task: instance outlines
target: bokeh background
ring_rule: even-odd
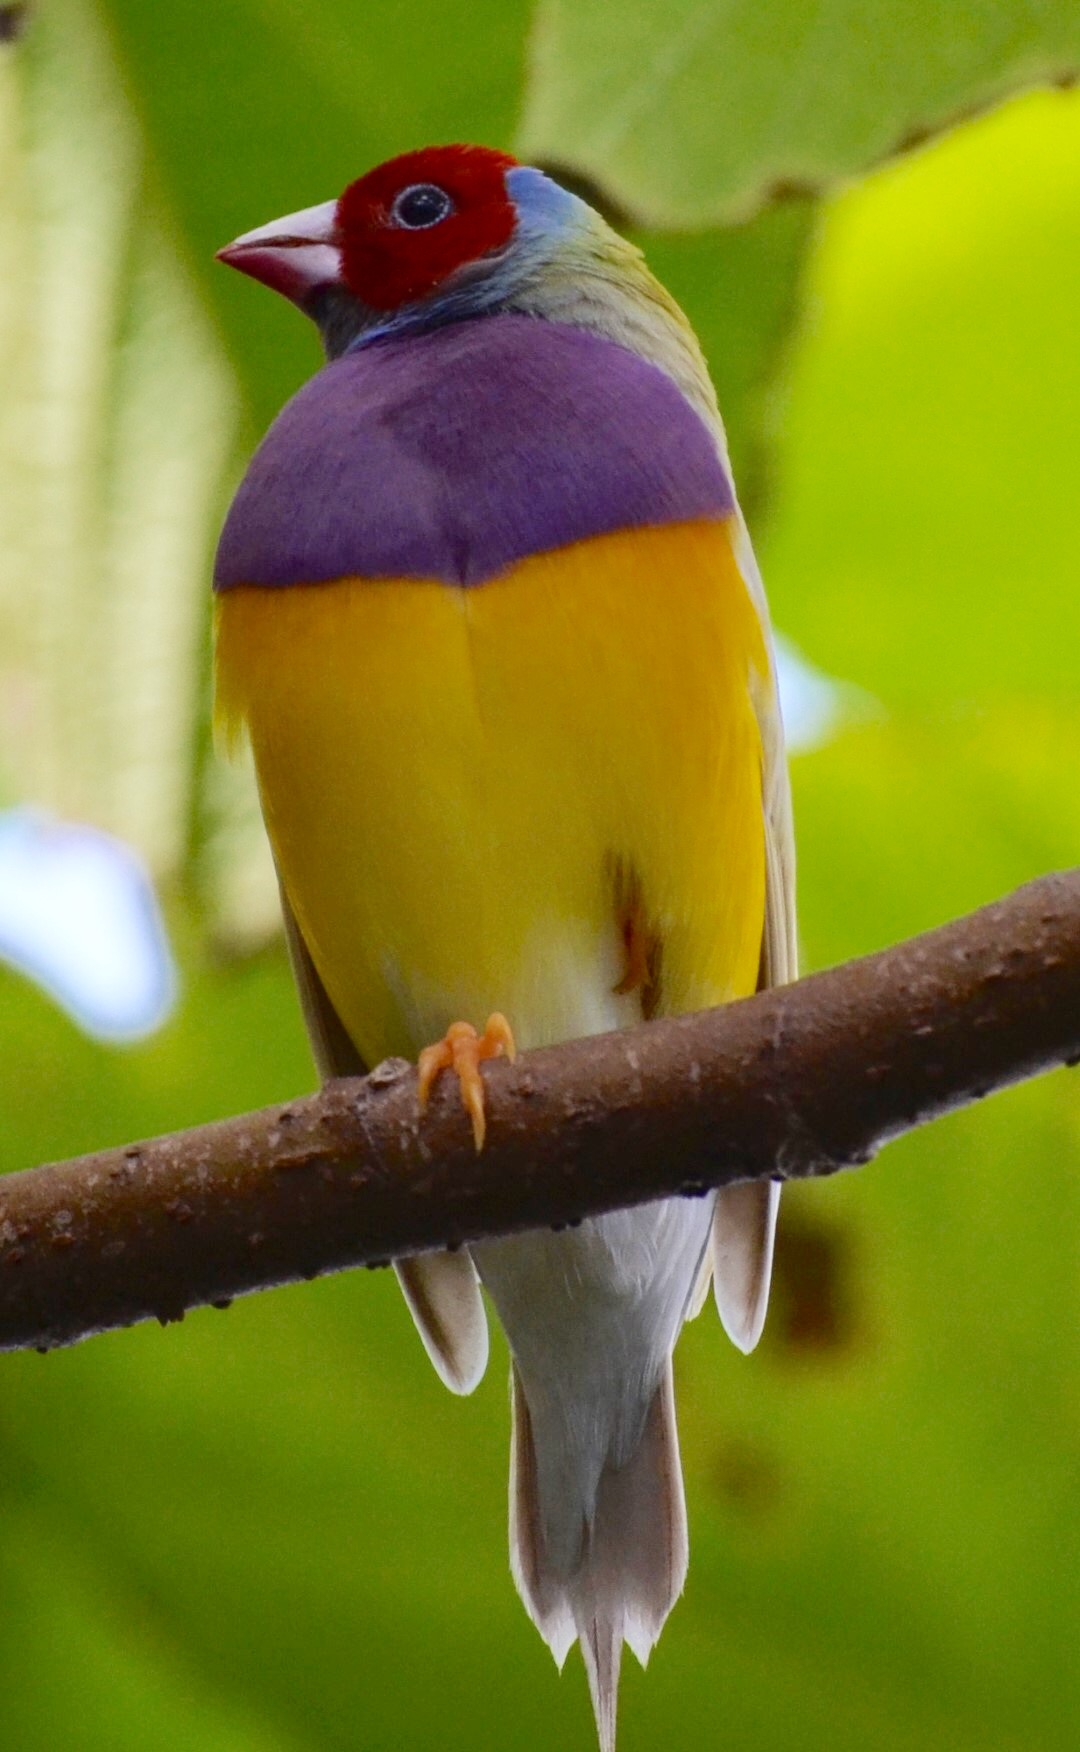
[[[1077,858],[1080,841],[1080,98],[1066,87],[1080,60],[1080,18],[1070,0],[795,1],[391,0],[45,0],[0,8],[0,1163],[4,1171],[294,1096],[314,1082],[280,943],[248,773],[218,766],[208,732],[208,565],[221,512],[258,432],[318,361],[315,335],[284,303],[213,265],[212,250],[243,229],[322,198],[393,150],[458,137],[510,145],[575,177],[636,231],[700,329],[715,373],[787,660],[806,966],[814,969],[913,933]],[[708,1312],[684,1336],[677,1367],[692,1535],[690,1583],[646,1675],[625,1673],[621,1748],[712,1746],[748,1752],[1071,1752],[1078,1742],[1078,1073],[1060,1072],[903,1140],[862,1173],[788,1193],[771,1322],[753,1359],[734,1354]],[[0,1739],[18,1752],[397,1752],[409,1748],[589,1748],[593,1733],[577,1656],[559,1680],[511,1589],[504,1546],[508,1400],[501,1340],[475,1399],[455,1402],[436,1383],[387,1274],[351,1274],[41,1356],[0,1359]]]

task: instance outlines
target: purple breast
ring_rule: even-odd
[[[377,342],[324,368],[287,405],[258,448],[228,514],[217,553],[215,587],[316,583],[346,576],[427,578],[457,585],[482,584],[528,556],[618,529],[729,515],[734,500],[711,434],[667,374],[618,345],[564,325],[510,314],[469,321],[406,340]]]

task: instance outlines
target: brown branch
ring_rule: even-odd
[[[488,1067],[488,1143],[478,1158],[453,1087],[441,1086],[422,1125],[417,1122],[414,1070],[403,1061],[389,1061],[363,1080],[341,1080],[309,1098],[147,1142],[15,1174],[0,1181],[0,1348],[52,1347],[144,1318],[177,1319],[190,1307],[349,1266],[380,1264],[397,1255],[543,1225],[560,1225],[667,1194],[696,1194],[737,1179],[817,1176],[867,1161],[883,1143],[907,1129],[1019,1079],[1080,1057],[1080,870],[1035,881],[1004,901],[881,953],[731,1006],[526,1054],[516,1064]]]

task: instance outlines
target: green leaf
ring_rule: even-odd
[[[1074,701],[1080,633],[1080,596],[1075,587],[1077,460],[1080,449],[1080,353],[1076,344],[1076,290],[1080,283],[1080,106],[1075,95],[1033,94],[882,173],[834,204],[808,284],[814,336],[795,364],[789,395],[780,498],[760,553],[778,622],[819,662],[893,705],[920,703],[939,715],[944,739],[955,736],[956,717],[1000,696],[1031,701],[1034,724],[1040,696]]]
[[[1068,77],[1080,64],[1080,14],[1070,0],[922,0],[884,6],[879,0],[738,0],[626,0],[615,14],[605,0],[540,0],[520,140],[524,154],[562,164],[587,177],[643,222],[659,226],[703,226],[745,217],[778,190],[819,191],[1021,86]]]
[[[144,196],[139,142],[104,41],[85,5],[60,0],[36,18],[24,46],[0,69],[5,125],[0,144],[0,229],[18,271],[6,277],[0,304],[0,458],[0,688],[7,703],[0,725],[4,801],[33,801],[115,832],[138,846],[157,875],[170,874],[187,851],[192,711],[206,643],[204,582],[213,520],[222,502],[221,478],[235,443],[238,399],[220,348]]]
[[[335,197],[350,180],[389,155],[424,144],[460,139],[505,146],[517,114],[528,0],[449,0],[435,8],[413,0],[315,0],[259,5],[252,0],[222,0],[209,11],[202,0],[176,0],[165,7],[147,6],[143,0],[101,0],[139,116],[154,183],[177,230],[187,260],[220,317],[230,353],[239,367],[257,430],[264,428],[286,398],[321,362],[316,335],[283,301],[263,296],[255,305],[251,286],[213,261],[214,252],[239,233],[287,212]]]

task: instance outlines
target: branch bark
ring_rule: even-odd
[[[452,1079],[443,1078],[422,1124],[417,1120],[414,1069],[403,1060],[389,1060],[365,1079],[340,1080],[311,1097],[158,1139],[10,1175],[0,1181],[0,1348],[49,1348],[149,1317],[176,1321],[191,1307],[346,1267],[382,1265],[395,1256],[540,1226],[564,1226],[607,1210],[673,1194],[696,1195],[738,1179],[814,1177],[862,1163],[898,1134],[1009,1083],[1080,1058],[1080,870],[1036,880],[1001,902],[880,953],[727,1007],[529,1053],[488,1067],[488,1143],[477,1157]]]

